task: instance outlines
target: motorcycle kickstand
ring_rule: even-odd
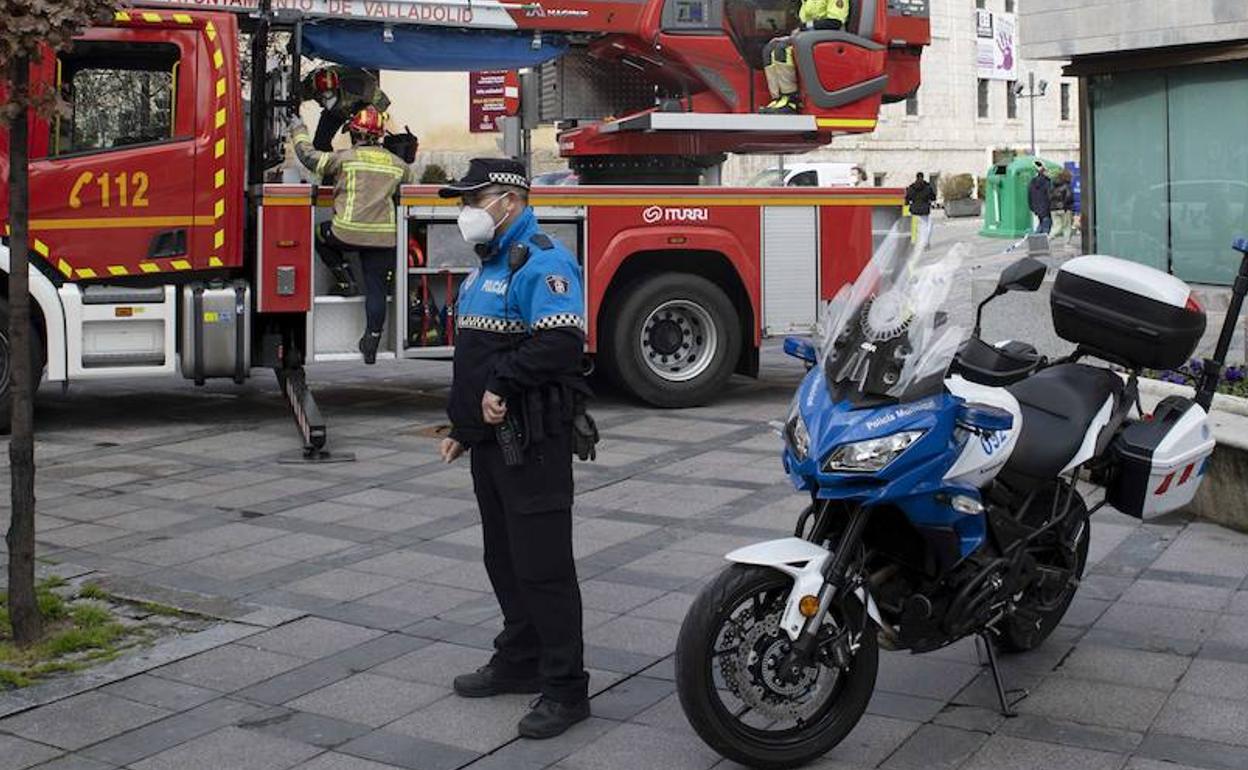
[[[1026,688],[1006,689],[1003,682],[1003,678],[998,664],[996,652],[990,639],[988,631],[981,631],[976,638],[977,654],[981,641],[986,653],[987,660],[992,676],[1001,714],[1007,718],[1015,718],[1019,714],[1013,707],[1028,697],[1030,693]]]

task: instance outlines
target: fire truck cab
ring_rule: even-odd
[[[858,0],[856,21],[845,37],[798,45],[804,79],[834,93],[836,77],[859,78],[867,58],[879,75],[850,102],[812,98],[811,115],[756,116],[762,74],[742,57],[755,44],[740,31],[788,19],[789,10],[764,10],[765,0],[658,0],[638,4],[564,0],[520,6],[411,1],[369,4],[373,18],[335,18],[324,1],[169,0],[117,13],[113,23],[87,29],[67,52],[46,55],[32,69],[33,85],[58,90],[70,109],[62,116],[29,118],[31,291],[39,361],[51,382],[146,376],[247,379],[255,368],[272,368],[289,399],[309,452],[324,447],[324,426],[302,379],[304,362],[355,360],[363,323],[362,298],[330,296],[328,277],[314,254],[313,228],[328,215],[328,188],[280,182],[285,115],[295,111],[303,47],[328,34],[374,35],[381,46],[409,21],[525,37],[529,51],[557,50],[539,65],[558,87],[596,82],[598,96],[560,105],[561,147],[585,180],[628,184],[536,189],[531,199],[545,227],[580,256],[587,291],[588,351],[614,380],[642,399],[658,406],[686,406],[711,400],[733,372],[756,374],[760,341],[766,336],[811,327],[824,301],[865,264],[875,239],[902,214],[902,191],[879,189],[761,189],[689,186],[726,151],[786,151],[824,144],[835,132],[872,130],[880,102],[917,88],[917,56],[926,37],[926,0]],[[446,358],[454,351],[454,295],[476,257],[457,236],[452,209],[428,187],[408,187],[395,200],[399,237],[383,359]],[[632,113],[599,112],[594,122],[568,115],[638,101],[637,93],[600,73],[645,69],[650,104]],[[8,131],[0,133],[0,218],[7,219]],[[286,41],[286,63],[270,63],[271,40]],[[0,345],[4,389],[8,389],[6,337]],[[679,186],[641,184],[647,173]],[[245,93],[242,40],[250,40]],[[8,275],[7,223],[0,267]],[[823,66],[823,57],[843,57],[844,66]]]

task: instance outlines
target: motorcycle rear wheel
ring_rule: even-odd
[[[1074,564],[1057,564],[1045,559],[1045,566],[1058,566],[1064,569],[1074,566],[1074,585],[1069,585],[1056,597],[1043,597],[1029,590],[1019,604],[1024,609],[1040,617],[1038,623],[1014,615],[1001,624],[997,642],[998,648],[1007,653],[1027,652],[1040,646],[1058,626],[1073,600],[1087,564],[1090,535],[1090,523],[1086,505],[1081,496],[1075,491],[1070,514],[1071,523],[1062,533],[1066,544],[1074,553]],[[1036,502],[1033,510],[1047,512],[1053,498],[1042,494]],[[1070,489],[1063,484],[1054,487],[1050,494],[1059,494],[1064,498]],[[1055,561],[1061,558],[1056,549],[1047,550]]]
[[[683,710],[697,733],[709,746],[723,756],[748,767],[773,770],[800,766],[825,754],[842,741],[862,718],[873,691],[878,667],[878,648],[874,623],[866,618],[861,603],[851,595],[834,612],[837,623],[854,633],[861,632],[848,671],[836,670],[832,693],[807,723],[797,719],[797,727],[779,732],[748,725],[723,702],[723,682],[717,680],[717,644],[726,626],[734,623],[733,616],[751,597],[779,595],[781,602],[791,588],[793,580],[774,569],[733,564],[702,590],[692,605],[681,628],[675,658],[677,687]],[[833,669],[815,667],[813,681]]]

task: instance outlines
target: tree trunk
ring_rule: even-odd
[[[9,293],[10,316],[8,322],[12,398],[11,433],[9,450],[11,479],[11,520],[6,539],[9,553],[8,583],[9,610],[14,642],[24,646],[36,641],[42,636],[42,622],[35,594],[35,482],[32,387],[32,366],[28,275],[29,263],[28,243],[29,187],[27,109],[21,109],[10,125],[10,219],[11,225]],[[16,95],[24,95],[29,86],[29,60],[17,56],[10,64],[10,82]]]

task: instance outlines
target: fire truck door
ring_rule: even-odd
[[[31,229],[42,255],[64,276],[78,280],[104,279],[201,267],[193,250],[195,227],[212,226],[211,218],[195,216],[196,96],[196,35],[188,29],[93,29],[69,51],[45,60],[47,82],[56,82],[69,109],[65,115],[36,123],[36,136],[32,137],[31,200]]]

